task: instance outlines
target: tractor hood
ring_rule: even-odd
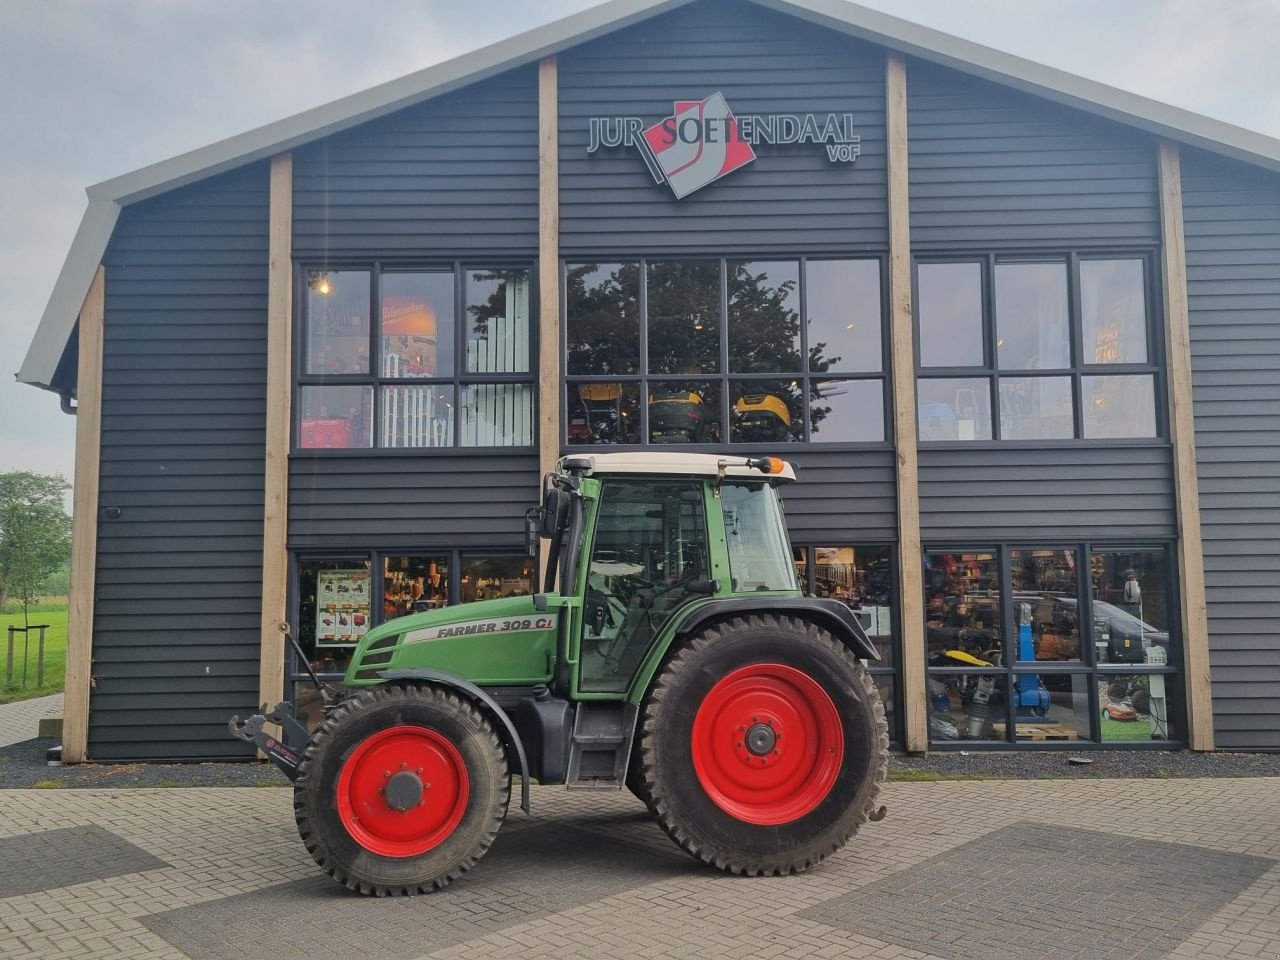
[[[418,613],[392,620],[369,632],[359,643],[345,678],[347,686],[359,687],[380,681],[382,672],[393,670],[429,669],[448,672],[474,683],[517,684],[544,682],[550,679],[557,633],[563,613],[556,604],[543,611],[535,611],[533,596],[515,596],[475,602]]]

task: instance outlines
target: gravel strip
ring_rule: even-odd
[[[49,767],[46,762],[46,750],[59,744],[59,739],[31,739],[0,749],[0,789],[43,788],[47,789],[68,788],[195,787],[209,786],[220,787],[286,786],[290,782],[277,768],[266,762],[90,764]]]

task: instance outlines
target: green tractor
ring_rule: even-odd
[[[780,459],[648,452],[565,457],[545,479],[544,503],[527,514],[530,555],[549,540],[543,591],[418,613],[388,622],[360,639],[340,693],[318,683],[326,700],[325,719],[312,734],[294,720],[289,703],[229,726],[232,734],[256,745],[293,780],[295,816],[302,839],[321,869],[352,890],[375,895],[411,895],[441,888],[473,866],[492,845],[505,817],[515,779],[527,814],[530,780],[579,790],[632,790],[676,844],[706,863],[735,874],[772,875],[804,871],[842,847],[864,821],[884,816],[877,799],[887,766],[887,729],[882,704],[863,662],[878,656],[852,611],[837,601],[801,595],[777,489],[796,478],[791,466]],[[284,743],[269,730],[269,722],[284,727]]]

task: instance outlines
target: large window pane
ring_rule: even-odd
[[[370,273],[366,270],[312,270],[307,272],[305,373],[347,375],[369,373],[370,325]]]
[[[529,309],[530,282],[528,269],[469,270],[466,274],[466,327],[465,331],[466,373],[505,373],[529,371],[530,314]]]
[[[787,560],[788,537],[779,507],[776,490],[768,485],[725,482],[721,487],[720,499],[734,592],[796,590],[798,586],[793,563]]]
[[[1083,362],[1087,364],[1128,363],[1146,363],[1148,359],[1147,338],[1147,312],[1143,259],[1116,259],[1112,260],[1084,260],[1080,262],[1081,314],[1083,338]]]
[[[797,442],[803,439],[804,404],[798,380],[753,380],[730,382],[731,417],[730,442],[759,442],[778,443]]]
[[[919,433],[919,441],[978,440],[990,440],[992,436],[990,381],[984,378],[921,378],[917,381]]]
[[[926,367],[982,366],[985,359],[983,325],[982,269],[981,262],[965,263],[921,263],[917,269],[917,306],[920,365]]]
[[[1010,551],[1010,571],[1014,614],[1013,637],[1017,659],[1022,661],[1043,660],[1081,660],[1081,640],[1076,552],[1072,550],[1037,549],[1015,549]]]
[[[452,272],[387,273],[382,276],[381,316],[382,376],[390,378],[449,377],[454,374],[455,300],[454,276]]]
[[[1074,437],[1074,420],[1071,377],[1001,377],[999,381],[1001,434],[1002,439],[1069,439]]]
[[[650,372],[660,374],[694,374],[719,372],[721,302],[720,297],[720,266],[718,261],[650,262],[647,267],[648,351]]]
[[[1155,381],[1152,375],[1087,375],[1082,378],[1082,395],[1084,438],[1089,439],[1118,438],[1147,438],[1156,436],[1155,401]]]
[[[999,587],[999,566],[996,554],[987,550],[964,553],[927,553],[924,557],[924,584],[926,607],[926,632],[929,666],[934,667],[978,666],[1004,662]]]
[[[1092,728],[1089,695],[1090,674],[1014,674],[1013,679],[1015,720],[1015,740],[1027,742],[1053,742],[1091,739]],[[1003,729],[1002,723],[997,725],[997,729]]]
[[[811,441],[817,443],[862,442],[878,442],[884,440],[884,382],[880,380],[827,380],[809,379]]]
[[[571,264],[566,266],[567,370],[568,374],[634,374],[640,372],[640,266],[638,262],[621,263]]]
[[[649,441],[656,444],[687,443],[715,443],[721,441],[721,385],[719,381],[656,381],[649,384]]]
[[[799,294],[799,265],[797,261],[764,261],[738,262],[730,261],[727,266],[729,357],[729,371],[739,373],[797,373],[801,372]]]
[[[567,404],[568,443],[572,445],[607,444],[637,444],[641,442],[640,397],[640,385],[636,383],[589,382],[568,384]]]
[[[529,559],[508,557],[466,557],[462,567],[460,585],[460,601],[464,603],[479,600],[485,600],[513,596],[527,595],[531,593],[533,569]]]
[[[895,662],[894,626],[892,622],[892,575],[889,547],[815,547],[815,591],[818,596],[835,598],[848,605],[858,616],[869,638],[881,655],[877,667],[892,667]]]
[[[380,446],[392,448],[407,447],[447,447],[453,445],[454,388],[452,384],[429,384],[425,385],[390,385],[382,388],[380,435]]]
[[[815,372],[880,372],[883,366],[881,331],[883,321],[880,261],[864,260],[808,260],[805,265],[808,354],[808,370]]]
[[[383,614],[384,622],[416,612],[447,606],[449,601],[448,557],[440,556],[397,556],[384,558],[384,581]]]
[[[298,446],[308,449],[343,448],[366,448],[371,446],[372,436],[373,387],[357,385],[316,385],[299,387],[300,416]]]
[[[927,678],[926,685],[929,702],[929,729],[931,741],[998,741],[1006,739],[1005,709],[1007,684],[1005,674],[931,674]]]
[[[461,391],[460,445],[466,447],[533,446],[533,385],[497,383],[492,384],[463,384]]]
[[[1067,301],[1067,274],[1065,262],[1052,263],[996,263],[995,268],[995,307],[998,366],[1004,369],[1062,369],[1070,366],[1070,340]]]
[[[1093,601],[1093,638],[1098,663],[1170,663],[1171,590],[1166,554],[1162,551],[1095,551],[1089,559]]]
[[[1129,675],[1099,674],[1098,679],[1101,739],[1105,742],[1120,741],[1143,741],[1173,739],[1178,735],[1174,721],[1176,715],[1175,704],[1181,681],[1175,674],[1135,674]]]

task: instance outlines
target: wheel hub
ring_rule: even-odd
[[[393,775],[388,781],[384,789],[387,805],[393,809],[403,813],[416,806],[423,800],[423,782],[415,772],[403,770]]]
[[[774,751],[777,743],[777,737],[772,727],[766,722],[758,722],[752,724],[746,733],[744,742],[746,748],[753,756],[760,757],[766,756]]]

